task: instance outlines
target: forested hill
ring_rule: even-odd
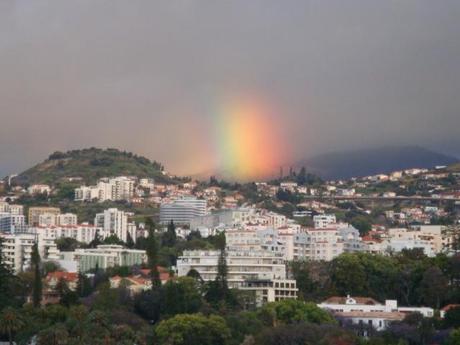
[[[100,177],[122,176],[120,175],[154,178],[156,182],[174,182],[179,179],[169,177],[163,173],[164,167],[159,163],[133,153],[110,148],[109,149],[89,148],[88,149],[76,150],[65,152],[54,152],[44,161],[25,171],[16,178],[15,182],[22,185],[42,183],[52,185],[65,179],[72,177],[80,177],[84,183],[88,184],[95,183]]]

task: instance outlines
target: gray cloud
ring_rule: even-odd
[[[279,124],[288,135],[293,157],[301,158],[329,150],[391,144],[416,144],[459,154],[460,90],[460,1],[402,0],[377,1],[361,0],[301,0],[166,1],[134,0],[20,1],[7,0],[0,3],[0,174],[20,170],[44,158],[51,151],[93,146],[117,147],[135,151],[162,162],[175,173],[192,173],[213,168],[208,152],[213,144],[213,114],[223,98],[257,95],[278,109]]]

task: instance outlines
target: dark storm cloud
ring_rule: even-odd
[[[45,157],[50,151],[92,146],[117,147],[134,151],[163,162],[176,173],[195,172],[210,169],[209,146],[213,144],[212,109],[220,98],[258,95],[276,107],[280,124],[288,134],[294,157],[304,157],[328,150],[392,144],[417,144],[458,154],[460,115],[460,2],[420,0],[358,1],[291,0],[179,1],[89,1],[20,1],[4,0],[0,5],[0,174],[20,170]]]

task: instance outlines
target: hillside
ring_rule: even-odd
[[[158,182],[174,182],[174,179],[162,174],[163,166],[159,163],[129,152],[122,151],[115,149],[108,149],[88,148],[90,149],[74,150],[65,152],[56,152],[52,154],[43,162],[21,173],[14,181],[18,184],[25,185],[38,183],[55,184],[66,178],[73,177],[80,177],[87,184],[95,183],[99,178],[103,177],[118,176],[122,175],[154,178]]]
[[[295,166],[298,167],[305,166],[309,172],[317,174],[323,178],[328,179],[347,179],[352,177],[356,177],[372,175],[380,173],[384,173],[411,168],[431,168],[437,165],[449,165],[458,162],[458,158],[431,151],[427,149],[415,146],[396,147],[387,147],[354,151],[328,153],[298,162]]]

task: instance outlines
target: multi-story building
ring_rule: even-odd
[[[160,209],[160,222],[164,224],[172,221],[177,224],[189,224],[193,218],[205,215],[207,210],[207,200],[198,199],[193,197],[183,197],[178,199],[177,199],[170,203],[165,203],[161,204]]]
[[[24,232],[26,231],[25,218],[23,215],[19,215],[10,213],[0,213],[0,232],[11,233],[17,233]]]
[[[282,255],[267,251],[261,250],[242,250],[229,248],[226,252],[226,260],[228,272],[227,277],[229,286],[233,288],[239,288],[248,280],[257,280],[262,279],[267,280],[286,279],[286,266]],[[195,269],[204,281],[212,281],[216,279],[219,257],[221,253],[218,251],[210,251],[197,250],[193,251],[184,251],[183,255],[178,258],[177,263],[178,276],[186,276],[190,270]]]
[[[104,178],[100,180],[96,186],[82,186],[75,189],[75,201],[89,201],[96,200],[101,201],[113,200],[111,201],[122,200],[129,200],[133,198],[135,181],[132,177],[121,176],[113,178]]]
[[[28,217],[28,224],[31,226],[35,226],[39,225],[39,219],[40,215],[47,214],[59,215],[60,214],[60,210],[59,208],[51,207],[31,207],[29,208]]]
[[[65,226],[73,226],[78,224],[78,219],[76,214],[70,213],[64,213],[66,214],[61,214],[56,217],[56,225]]]
[[[313,218],[314,223],[314,227],[319,229],[320,228],[325,228],[329,227],[329,225],[336,223],[336,216],[333,214],[323,214],[321,215],[315,215]]]
[[[1,201],[0,204],[0,213],[9,213],[13,215],[23,215],[23,210],[25,208],[21,205],[10,204],[6,202]]]
[[[145,250],[138,250],[123,248],[123,246],[117,245],[100,245],[96,248],[90,249],[77,249],[74,253],[74,259],[77,263],[77,269],[81,272],[86,272],[97,267],[101,269],[106,269],[110,267],[121,266],[126,266],[141,265],[147,261],[147,256]]]
[[[39,215],[39,222],[38,226],[47,226],[68,225],[77,225],[77,215],[71,213],[59,214],[48,213],[44,213],[44,214]]]
[[[27,190],[29,194],[44,194],[44,193],[48,194],[52,191],[51,190],[50,186],[43,184],[34,184],[36,185],[31,185]]]
[[[59,225],[41,226],[33,227],[29,228],[29,232],[39,235],[40,237],[52,240],[56,240],[62,238],[72,238],[82,243],[86,243],[88,244],[95,239],[97,233],[103,235],[103,229],[87,224],[83,224],[79,225]]]
[[[2,254],[6,265],[16,273],[27,269],[30,267],[31,259],[32,247],[37,240],[38,248],[42,260],[55,259],[58,252],[56,245],[53,240],[49,240],[41,239],[34,234],[28,233],[22,234],[0,234],[2,241],[1,245],[2,247]]]
[[[246,280],[240,288],[241,290],[250,291],[254,292],[255,296],[255,300],[256,306],[260,307],[264,304],[283,300],[288,299],[297,299],[298,291],[296,284],[296,280],[281,279],[277,279],[273,280],[270,279],[266,280]]]
[[[116,235],[120,239],[125,242],[127,241],[129,233],[134,242],[136,239],[137,233],[135,223],[128,223],[128,213],[115,208],[111,208],[106,210],[102,213],[96,214],[94,223],[97,228],[102,228],[102,236],[107,237],[112,235]]]

